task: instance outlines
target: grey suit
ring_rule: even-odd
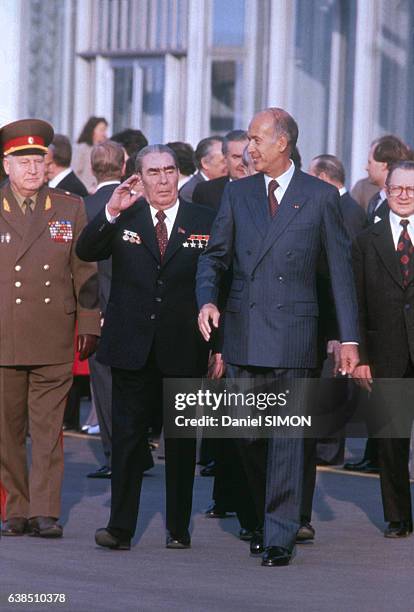
[[[233,264],[233,280],[226,307],[223,354],[230,368],[243,369],[243,375],[264,377],[307,378],[317,365],[317,335],[318,307],[316,291],[316,271],[322,249],[326,251],[338,319],[341,341],[358,341],[357,309],[350,254],[350,247],[339,209],[339,194],[335,188],[300,171],[295,171],[275,217],[269,215],[264,176],[259,174],[226,185],[219,211],[212,229],[209,245],[200,258],[197,281],[197,295],[200,308],[206,303],[216,303],[222,273]],[[269,440],[265,510],[265,545],[292,548],[300,522],[302,477],[304,460],[304,440],[276,438]],[[259,480],[256,472],[251,475],[250,482]]]
[[[192,198],[194,190],[197,184],[205,181],[201,173],[199,171],[193,175],[189,181],[187,181],[180,190],[179,194],[181,198],[188,202],[193,202]]]

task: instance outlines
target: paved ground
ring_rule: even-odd
[[[63,522],[65,529],[64,540],[53,541],[29,538],[3,538],[0,543],[0,610],[50,610],[54,608],[80,612],[156,612],[164,610],[186,612],[284,610],[314,612],[359,611],[394,612],[414,610],[414,537],[401,541],[384,540],[381,530],[383,526],[378,478],[346,475],[339,471],[319,471],[313,523],[318,533],[315,543],[299,547],[294,562],[287,568],[261,568],[258,560],[248,556],[248,545],[237,539],[238,526],[235,518],[218,521],[204,518],[202,512],[210,500],[212,479],[196,477],[192,531],[193,545],[191,550],[177,551],[164,549],[163,504],[163,463],[159,462],[145,478],[138,532],[131,552],[108,551],[95,547],[93,536],[96,527],[105,526],[108,516],[109,482],[85,479],[85,473],[101,462],[99,440],[65,437],[66,461]],[[7,604],[8,594],[21,593],[65,593],[67,604]]]

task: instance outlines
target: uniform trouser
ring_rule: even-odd
[[[108,527],[115,530],[120,530],[130,537],[134,535],[137,521],[143,472],[147,468],[149,451],[147,435],[148,427],[151,422],[151,410],[155,408],[152,399],[157,396],[162,385],[163,374],[158,368],[152,355],[145,367],[139,370],[127,370],[112,368],[113,405],[112,414],[112,446],[111,513]],[[187,535],[191,515],[196,453],[196,441],[192,439],[165,439],[166,506],[166,526],[172,535],[179,537]]]
[[[0,479],[7,492],[6,518],[46,516],[58,518],[60,514],[61,490],[63,475],[63,464],[62,425],[67,396],[72,384],[72,362],[63,364],[38,366],[0,367]],[[30,473],[27,464],[26,437],[29,432],[31,437],[31,460]]]
[[[106,460],[106,465],[111,468],[112,436],[112,381],[111,370],[109,366],[102,364],[96,360],[96,356],[89,357],[90,375],[90,379],[92,391],[100,432],[103,449]]]
[[[243,440],[241,446],[246,474],[257,509],[257,517],[263,517],[264,527],[264,543],[265,547],[280,546],[291,550],[295,544],[297,532],[300,526],[301,518],[310,519],[311,508],[315,479],[315,441],[310,439],[284,437],[281,435],[267,440],[267,445],[260,440],[253,441]],[[309,378],[314,372],[308,369],[282,369],[278,368],[244,367],[228,364],[226,377],[252,379],[264,390],[264,386],[280,379],[288,380]]]

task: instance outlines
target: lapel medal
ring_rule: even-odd
[[[132,244],[139,244],[143,243],[139,235],[135,232],[130,231],[125,229],[124,231],[123,229],[123,234],[122,238],[124,241],[129,242]]]

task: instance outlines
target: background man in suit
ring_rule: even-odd
[[[80,198],[53,190],[44,185],[45,162],[44,157],[53,135],[53,128],[44,121],[28,119],[8,124],[1,129],[0,136],[8,182],[0,191],[0,281],[2,298],[0,305],[0,478],[7,491],[6,520],[2,527],[1,535],[12,536],[21,535],[28,531],[33,535],[45,537],[62,537],[62,528],[57,522],[60,512],[60,498],[63,473],[63,447],[61,437],[64,408],[71,384],[74,353],[75,321],[78,325],[78,347],[81,359],[85,359],[94,351],[100,330],[96,265],[80,261],[74,251],[74,242],[87,222],[84,206]],[[32,458],[30,475],[27,468],[26,447],[26,432],[30,430]]]
[[[378,190],[368,203],[367,212],[368,223],[372,224],[379,221],[388,214],[388,205],[385,184],[390,167],[399,160],[408,160],[411,156],[411,151],[401,139],[393,135],[386,135],[373,141],[368,155],[367,170],[369,180],[377,186]],[[344,469],[351,471],[358,471],[368,473],[374,473],[378,472],[378,439],[374,438],[369,438],[366,444],[364,454],[362,459],[356,462],[349,462],[344,464]]]
[[[216,305],[222,273],[233,264],[233,281],[226,307],[223,352],[230,378],[243,377],[265,382],[276,379],[308,378],[317,363],[317,321],[318,309],[315,282],[317,265],[322,248],[326,249],[342,342],[358,342],[356,301],[354,291],[349,244],[339,211],[339,194],[335,188],[298,170],[290,159],[290,152],[296,143],[298,132],[296,122],[285,110],[273,108],[259,113],[251,121],[248,132],[250,153],[259,174],[227,185],[207,249],[200,259],[197,277],[197,295],[200,308],[199,327],[205,339],[209,339],[212,327],[217,327],[220,315]],[[266,470],[263,464],[246,461],[247,476],[258,506],[258,516],[263,517],[265,522],[263,566],[287,565],[290,561],[300,523],[302,475],[304,462],[304,442],[299,439],[271,438],[268,445],[266,498],[263,504]],[[344,372],[351,372],[359,360],[356,344],[343,344],[341,350],[341,366]]]
[[[218,136],[203,138],[198,144],[195,151],[195,162],[197,169],[197,173],[187,182],[183,186],[180,191],[180,197],[189,202],[193,202],[193,193],[195,188],[198,183],[215,179],[227,175],[227,168],[222,150],[222,144],[223,138]]]
[[[382,220],[371,227],[356,239],[353,250],[353,259],[358,299],[361,334],[361,363],[355,370],[353,376],[361,381],[365,388],[374,392],[376,383],[372,378],[414,378],[414,168],[414,161],[401,161],[391,167],[386,183],[389,212]],[[404,537],[412,533],[412,517],[410,487],[408,467],[410,441],[408,437],[395,439],[378,439],[378,454],[382,497],[385,520],[390,523],[384,533],[385,537]],[[408,395],[404,394],[405,402],[411,401]]]
[[[49,187],[61,189],[82,197],[88,196],[88,192],[85,186],[82,182],[76,175],[70,166],[72,154],[72,149],[70,141],[66,136],[59,134],[55,134],[51,144],[50,144],[45,158],[47,178],[49,182]]]
[[[230,132],[224,137],[222,145],[222,150],[228,170],[228,176],[222,176],[218,178],[198,183],[195,188],[193,194],[193,201],[200,204],[211,207],[217,210],[219,206],[224,189],[229,180],[236,180],[247,176],[247,170],[243,162],[243,152],[248,144],[247,133],[242,130],[235,130]]]
[[[143,470],[148,459],[147,431],[153,409],[161,389],[163,377],[189,377],[202,375],[207,369],[208,349],[197,330],[197,307],[195,297],[195,277],[202,241],[195,242],[192,236],[201,235],[208,241],[213,212],[203,207],[186,203],[178,199],[178,168],[174,152],[164,145],[152,145],[139,152],[136,162],[137,173],[115,189],[107,206],[85,229],[78,243],[77,252],[83,259],[95,261],[112,257],[112,284],[109,302],[106,310],[102,341],[98,350],[98,360],[112,368],[113,397],[112,426],[112,486],[111,515],[107,529],[98,529],[95,537],[98,545],[110,548],[129,549],[136,525]],[[188,548],[190,544],[189,526],[195,463],[195,439],[165,439],[167,540],[167,548]],[[145,196],[137,200],[136,189]]]
[[[97,181],[96,193],[85,198],[85,204],[88,221],[92,220],[103,210],[110,199],[114,190],[120,185],[120,181],[125,169],[125,159],[123,147],[117,143],[109,140],[93,146],[91,153],[91,161],[92,171]],[[111,478],[112,398],[111,370],[109,366],[99,363],[94,355],[89,358],[91,384],[94,403],[98,420],[105,459],[105,464],[95,471],[88,474],[90,478]],[[99,290],[99,299],[101,314],[101,320],[104,320],[110,294],[112,271],[112,263],[110,258],[98,262]]]

